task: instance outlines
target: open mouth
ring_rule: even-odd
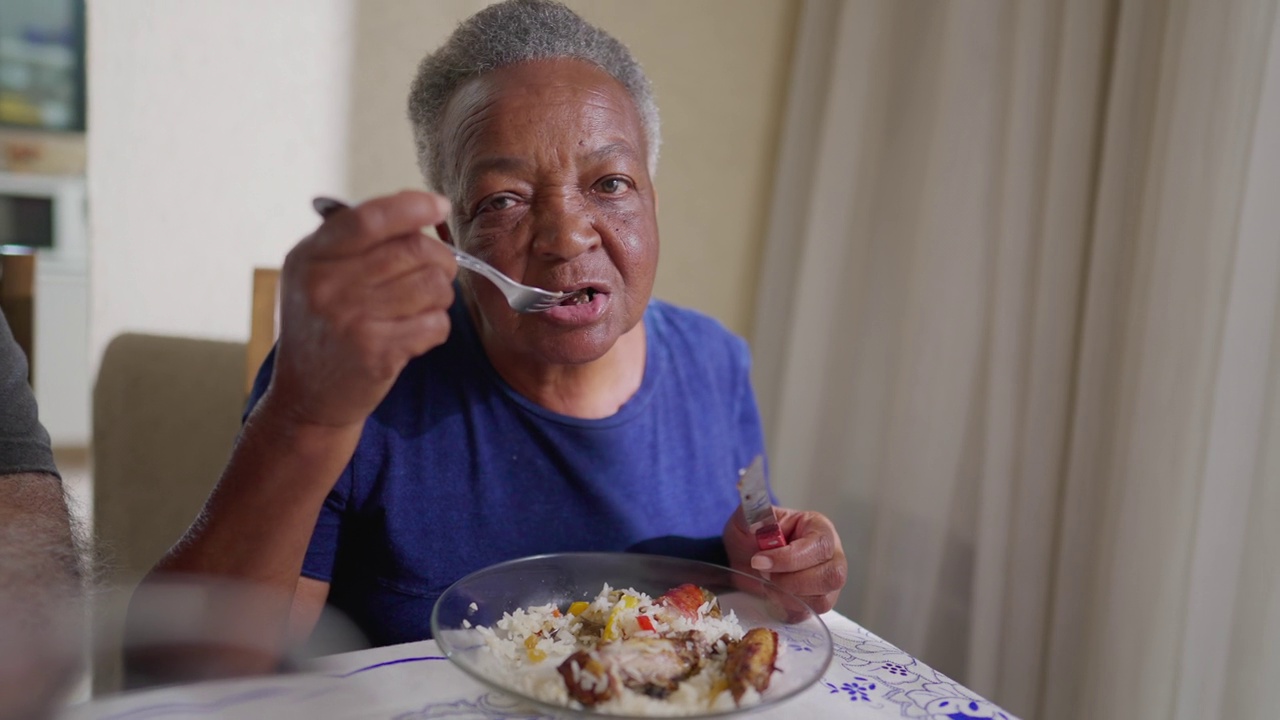
[[[588,287],[574,292],[572,296],[563,301],[561,305],[577,305],[588,304],[601,292],[592,287]]]
[[[610,294],[606,291],[594,286],[581,286],[563,291],[570,293],[560,303],[543,314],[547,320],[559,323],[567,323],[573,325],[590,323],[599,320],[604,314],[609,302]]]

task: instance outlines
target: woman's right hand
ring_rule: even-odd
[[[450,330],[448,310],[455,298],[452,283],[458,269],[452,253],[440,242],[421,233],[421,228],[446,222],[450,202],[441,195],[417,191],[404,191],[332,213],[314,233],[298,243],[285,258],[281,287],[281,328],[272,378],[263,403],[299,424],[332,428],[359,428],[383,399],[409,361],[446,341]]]

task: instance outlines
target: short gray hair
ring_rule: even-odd
[[[466,81],[498,68],[530,61],[557,58],[572,58],[592,63],[617,80],[630,94],[641,119],[647,148],[647,163],[650,174],[655,175],[661,140],[658,110],[649,81],[639,64],[622,43],[560,3],[549,0],[508,0],[488,7],[461,23],[441,48],[423,58],[411,87],[408,103],[408,117],[413,128],[419,167],[430,189],[446,193],[441,121],[448,99]]]

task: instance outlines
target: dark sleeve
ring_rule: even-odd
[[[342,521],[348,498],[352,490],[354,457],[344,471],[324,502],[305,556],[301,576],[332,583],[334,565],[343,525]],[[269,385],[274,364],[275,348],[266,357],[256,377],[253,389],[244,412],[244,418],[248,417],[256,404],[266,391]]]
[[[664,536],[640,541],[625,549],[629,553],[651,554],[695,560],[727,567],[729,566],[729,558],[721,537],[693,538],[677,536]]]
[[[48,433],[39,422],[35,399],[27,379],[28,369],[26,357],[16,342],[4,316],[0,312],[0,475],[33,472],[56,474]]]

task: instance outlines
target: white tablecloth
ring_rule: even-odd
[[[373,718],[388,720],[425,720],[432,717],[454,720],[530,720],[545,717],[476,682],[444,658],[433,640],[330,656],[317,660],[313,673],[198,684],[121,695],[66,709],[65,719],[154,720],[164,718]],[[1011,715],[836,612],[823,615],[835,641],[833,661],[822,679],[799,696],[778,706],[750,715],[754,718],[796,719],[847,718],[851,719],[916,718],[929,720],[1014,719]]]

